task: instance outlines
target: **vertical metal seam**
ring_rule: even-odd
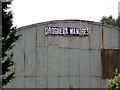
[[[60,88],[59,85],[59,80],[61,76],[61,61],[60,63],[61,60],[57,61],[59,62],[58,66],[59,64],[58,68],[59,72],[58,70],[58,88]],[[62,49],[63,48],[59,48],[60,50],[60,56],[59,59],[61,57]]]
[[[91,63],[90,63],[90,50],[92,50],[92,48],[91,48],[91,43],[90,43],[90,36],[89,36],[89,51],[88,52],[89,52],[89,69],[90,69],[90,72],[89,73],[90,73],[90,82],[89,82],[91,87],[91,83],[90,82],[91,82]],[[93,25],[92,25],[92,30],[93,30]],[[91,48],[91,49],[90,48]]]
[[[71,77],[70,72],[70,58],[71,54],[70,56],[71,52],[70,54],[71,50],[72,49],[68,49],[70,50],[68,53],[68,58],[69,56],[68,61],[69,65],[68,63],[69,67],[68,65],[69,69],[69,76],[68,81],[70,86],[70,75]]]
[[[89,71],[90,75],[90,83],[92,78],[91,71],[91,63],[90,54],[92,50],[89,50],[89,65],[90,73]],[[90,85],[91,86],[91,82]],[[90,88],[91,88],[92,87],[90,87]]]
[[[80,88],[80,56],[79,58],[79,63],[78,61],[79,65],[79,83],[78,88]],[[78,49],[79,53],[78,56],[80,53],[80,49],[79,51]]]
[[[102,25],[102,49],[104,49],[104,36],[103,27],[103,23]]]
[[[49,46],[47,46],[47,88],[48,88],[48,48]],[[47,38],[48,39],[48,38]],[[48,41],[48,40],[47,40]]]
[[[102,85],[102,81],[103,83],[102,78],[102,66],[101,53],[101,49],[99,50],[98,51],[100,55],[100,68],[101,66],[100,71],[100,76],[101,82],[100,83],[101,87],[99,88],[103,88]]]
[[[111,48],[111,44],[110,44],[110,30],[109,30],[109,49]],[[109,28],[110,29],[110,28]]]
[[[23,32],[24,40],[23,38],[24,42],[24,77],[23,75],[24,86],[23,86],[25,89],[25,57],[26,59],[25,54],[25,49],[26,51],[25,46],[25,34]]]
[[[2,2],[0,0],[0,35],[3,35],[2,34]],[[2,58],[2,50],[0,48],[0,58]],[[0,89],[2,86],[2,80],[0,78]],[[2,68],[2,62],[0,60],[0,68]],[[0,69],[0,74],[2,77],[2,69]],[[1,41],[0,41],[1,44],[3,42]],[[0,37],[1,39],[1,36]]]
[[[35,83],[35,88],[37,88],[37,77],[38,79],[37,74],[37,24],[36,26],[36,49],[35,47],[36,55],[36,70]]]
[[[118,49],[120,49],[120,30],[118,28]]]

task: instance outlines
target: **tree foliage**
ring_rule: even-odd
[[[120,72],[119,74],[117,68],[115,72],[115,77],[114,78],[109,80],[109,88],[112,90],[118,89],[116,90],[120,89]]]
[[[100,22],[103,24],[114,26],[119,27],[120,29],[120,17],[116,18],[118,19],[113,18],[111,15],[108,17],[103,16],[103,17]]]
[[[2,66],[2,86],[4,86],[8,84],[8,82],[9,82],[14,78],[15,74],[14,70],[12,68],[14,67],[12,67],[14,64],[13,59],[12,61],[13,53],[11,49],[14,47],[14,43],[17,42],[15,41],[19,39],[20,35],[17,35],[16,32],[16,27],[13,26],[13,22],[12,18],[13,20],[13,15],[12,11],[8,10],[10,8],[11,2],[2,2],[2,56],[1,60]]]

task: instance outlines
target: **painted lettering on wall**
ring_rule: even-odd
[[[67,27],[58,27],[48,26],[50,27],[45,27],[45,34],[46,36],[50,35],[54,35],[67,36],[89,36],[90,34],[90,32],[88,28],[81,28]]]

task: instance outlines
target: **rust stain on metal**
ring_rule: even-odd
[[[102,70],[102,78],[104,79],[109,78],[109,79],[114,77],[115,76],[114,73],[115,69],[118,69],[119,73],[120,71],[120,50],[116,49],[102,49],[101,52],[101,56]]]
[[[102,49],[104,49],[104,37],[103,26],[102,29]]]
[[[72,41],[75,37],[70,36],[69,39],[71,43]]]

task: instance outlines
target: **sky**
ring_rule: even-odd
[[[11,9],[13,12],[13,16],[14,16],[13,20],[13,24],[18,27],[24,26],[37,23],[46,22],[46,21],[59,20],[74,19],[85,20],[99,22],[103,16],[108,16],[112,15],[115,18],[119,17],[118,16],[118,3],[120,0],[14,0],[12,6],[11,4]]]

